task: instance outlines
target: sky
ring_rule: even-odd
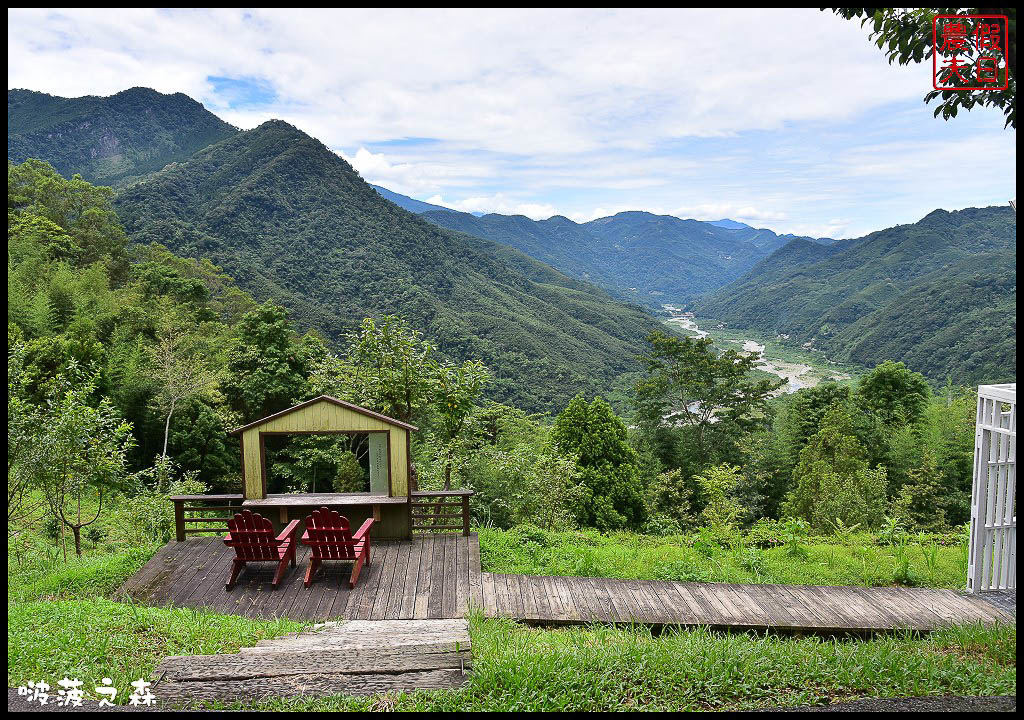
[[[250,129],[271,118],[283,119],[319,139],[351,163],[365,180],[421,200],[465,211],[525,214],[537,220],[558,214],[581,222],[631,209],[705,220],[729,218],[781,232],[847,238],[921,218],[932,210],[1003,204],[1015,196],[1015,134],[997,109],[976,109],[947,122],[933,117],[922,96],[931,88],[931,65],[891,66],[858,23],[816,10],[336,10],[27,10],[8,10],[8,85],[69,97],[112,94],[137,85],[187,94],[239,128]]]

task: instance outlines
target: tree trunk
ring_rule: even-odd
[[[169,433],[169,428],[171,420],[172,415],[175,407],[175,401],[172,401],[170,409],[166,420],[165,427],[165,434],[162,454],[165,459],[167,456],[167,452]]]

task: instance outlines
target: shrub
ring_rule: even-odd
[[[785,542],[784,538],[785,526],[783,521],[766,518],[761,518],[747,532],[745,538],[748,545],[758,548],[765,549],[782,546]]]
[[[362,492],[366,490],[366,477],[356,455],[350,451],[342,452],[337,461],[337,471],[333,481],[334,491],[339,493],[352,492]]]

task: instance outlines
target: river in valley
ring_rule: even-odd
[[[792,393],[801,389],[817,385],[821,378],[811,365],[795,363],[772,357],[770,353],[765,356],[766,346],[752,339],[728,340],[715,342],[720,346],[736,343],[742,346],[742,351],[749,353],[758,353],[762,355],[761,361],[756,365],[758,369],[782,378],[787,384],[781,387],[777,394]],[[666,322],[679,328],[691,336],[703,338],[708,336],[708,331],[700,329],[693,314],[684,312],[680,308],[670,305],[662,305],[671,316]],[[828,373],[838,379],[848,377],[832,373]]]

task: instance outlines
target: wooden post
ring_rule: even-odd
[[[184,541],[186,536],[185,532],[184,509],[184,501],[175,499],[174,502],[175,529],[176,533],[176,541],[180,542]]]
[[[469,494],[462,494],[463,530],[463,536],[470,536],[470,522],[469,499]]]

